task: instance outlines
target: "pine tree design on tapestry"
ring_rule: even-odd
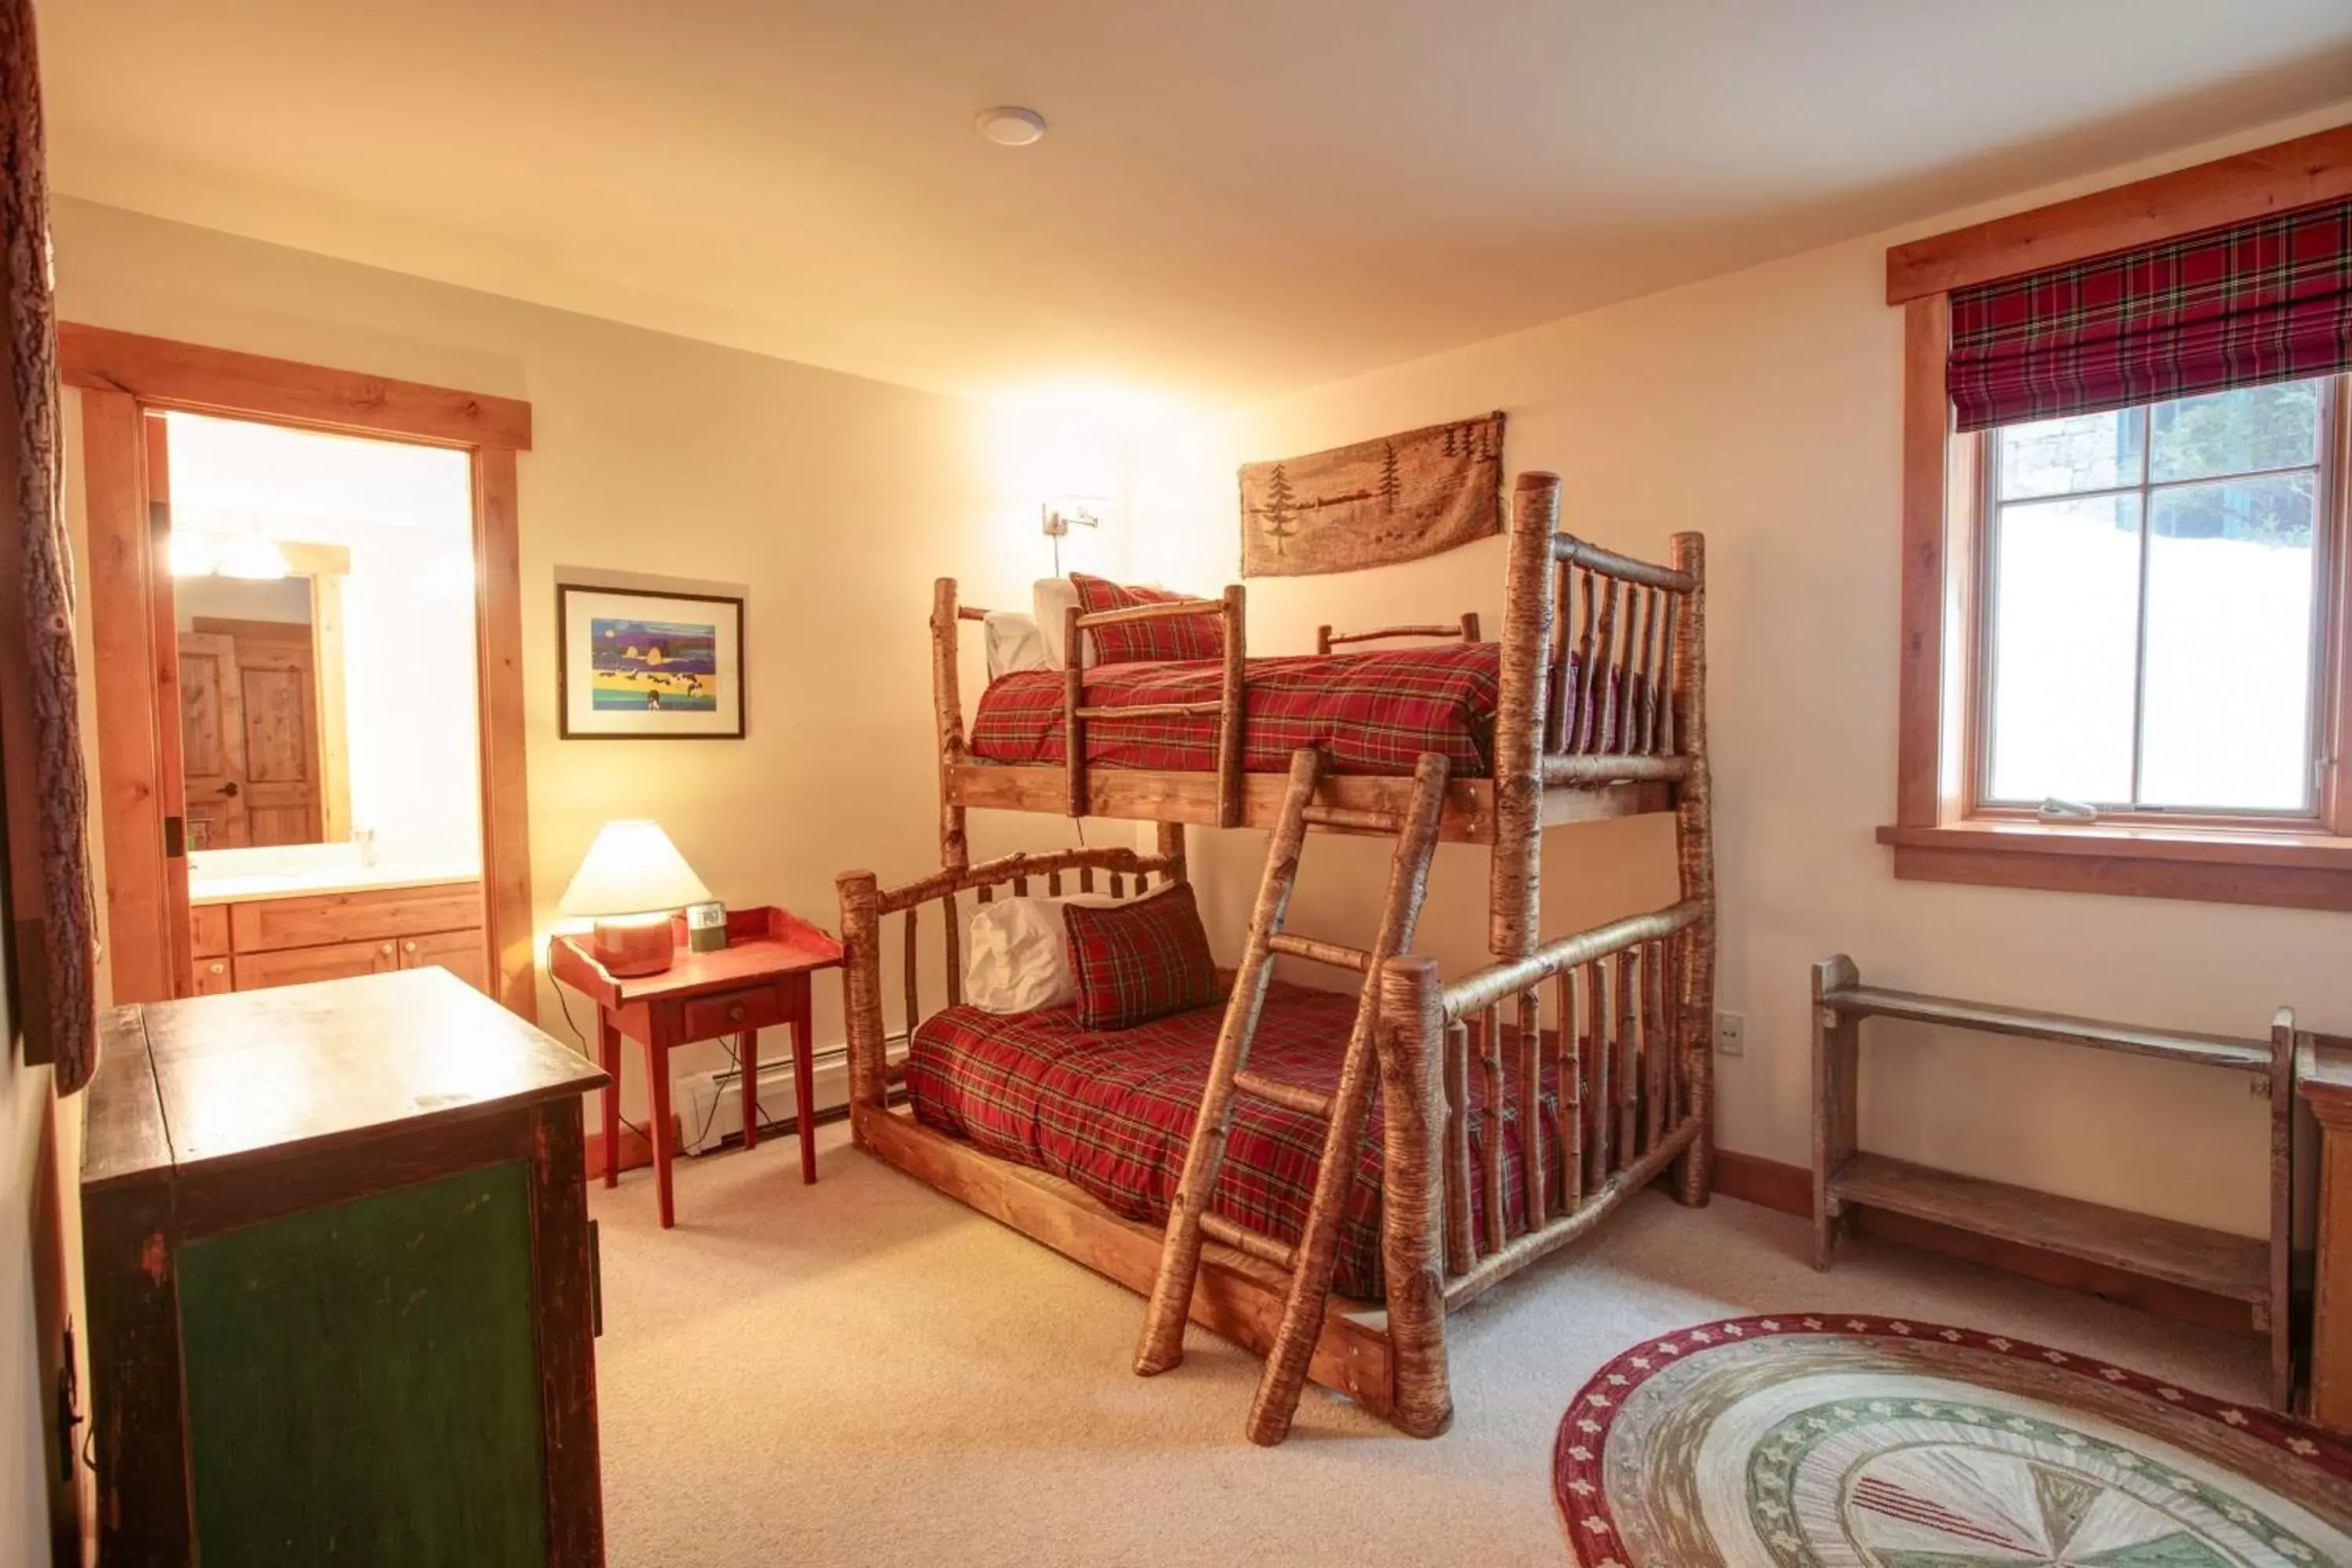
[[[1503,415],[1436,426],[1303,457],[1244,465],[1240,473],[1244,575],[1291,575],[1334,572],[1424,556],[1499,532]]]

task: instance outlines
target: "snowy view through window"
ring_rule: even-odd
[[[2051,795],[2103,806],[2300,813],[2311,808],[2315,551],[2326,381],[2310,379],[1990,431],[1993,491],[1989,578],[1987,800],[2031,805]]]

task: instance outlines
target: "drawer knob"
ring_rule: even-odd
[[[740,1021],[745,1016],[746,1010],[744,1005],[740,1002],[730,1004],[728,1010],[728,1017],[732,1021]]]
[[[219,962],[215,962],[209,965],[209,973],[215,974],[223,973],[226,970],[226,963]]]
[[[405,952],[413,953],[417,951],[418,944],[414,941],[410,941],[404,943]]]
[[[380,952],[386,954],[391,954],[394,951],[393,942],[386,942],[381,944]]]

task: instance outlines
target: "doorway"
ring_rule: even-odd
[[[82,437],[109,942],[116,1002],[145,1000],[431,963],[453,970],[527,1018],[536,1011],[522,749],[515,452],[530,444],[528,404],[68,324],[59,330],[62,378],[82,390]]]

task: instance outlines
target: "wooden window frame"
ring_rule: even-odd
[[[81,391],[88,543],[81,588],[90,618],[100,772],[94,791],[107,857],[106,929],[116,1003],[168,999],[184,988],[187,939],[185,862],[166,859],[165,818],[177,796],[177,731],[154,718],[177,707],[175,644],[168,641],[167,563],[151,504],[156,480],[144,425],[150,413],[178,411],[461,449],[470,455],[475,565],[483,915],[495,999],[523,1018],[535,1020],[537,997],[526,775],[517,454],[532,445],[530,403],[68,322],[58,328],[60,379]]]
[[[2049,826],[2011,810],[1981,810],[1976,801],[1981,705],[1978,692],[1984,439],[1957,433],[1945,380],[1951,290],[2352,195],[2352,124],[1894,247],[1887,254],[1887,301],[1905,310],[1902,595],[1895,822],[1877,829],[1899,879],[2352,911],[2352,427],[2340,382],[2331,429],[2335,486],[2324,503],[2333,510],[2320,648],[2322,773],[2314,820],[2191,818],[2134,813],[2078,826]]]

